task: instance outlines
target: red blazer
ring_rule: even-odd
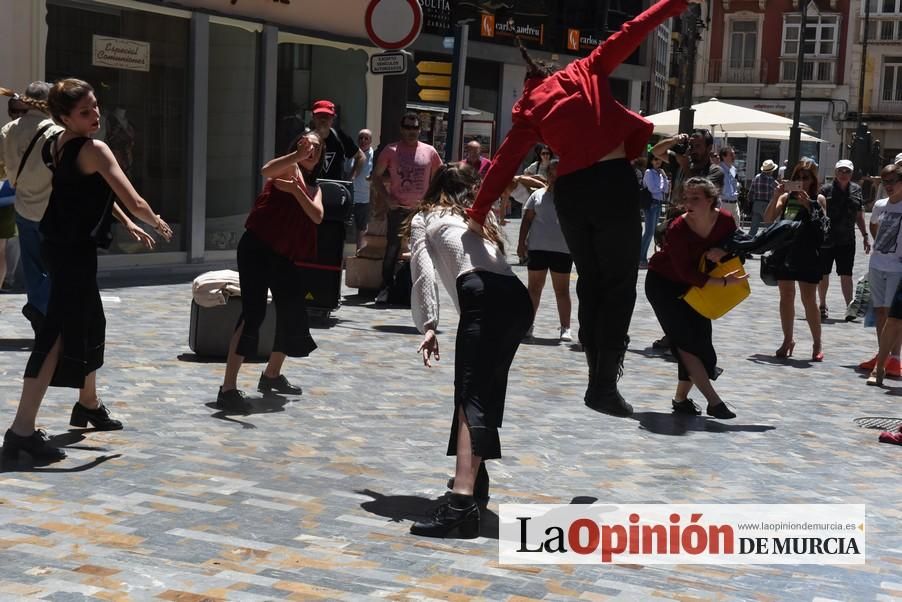
[[[525,81],[523,95],[512,108],[512,127],[493,159],[492,165],[482,183],[476,200],[468,215],[482,224],[490,208],[512,180],[524,156],[540,141],[548,144],[560,158],[557,174],[561,176],[591,166],[624,142],[627,158],[632,159],[643,153],[653,130],[652,124],[616,101],[611,92],[609,74],[627,58],[655,28],[669,18],[683,12],[688,6],[687,0],[661,0],[624,26],[585,57],[544,79],[532,78]]]

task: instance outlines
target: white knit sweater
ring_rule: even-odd
[[[410,246],[411,253],[412,291],[411,305],[414,323],[421,333],[437,328],[439,316],[438,286],[435,276],[436,271],[459,312],[459,302],[457,297],[456,282],[459,276],[476,271],[484,271],[513,276],[513,273],[502,252],[496,245],[469,229],[464,218],[447,210],[435,209],[429,212],[421,212],[414,216],[411,223]]]

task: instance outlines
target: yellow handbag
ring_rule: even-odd
[[[741,262],[738,257],[734,257],[724,262],[718,264],[707,274],[715,280],[709,280],[704,287],[691,287],[682,297],[691,307],[701,315],[712,320],[724,315],[748,297],[751,291],[748,279],[737,285],[724,286],[719,279],[734,271],[740,276],[746,273]],[[699,271],[704,271],[706,266],[705,256],[701,257]]]

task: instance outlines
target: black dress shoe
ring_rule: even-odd
[[[448,501],[442,504],[436,509],[431,518],[421,522],[414,523],[410,529],[411,534],[429,537],[446,537],[455,532],[459,538],[468,539],[477,537],[479,533],[479,510],[473,496],[465,496],[452,493]]]
[[[729,409],[726,404],[723,402],[713,407],[709,406],[706,411],[707,415],[720,419],[731,419],[736,417],[736,414]]]
[[[680,401],[673,399],[672,402],[673,412],[679,414],[698,416],[702,413],[698,405],[695,404],[692,399],[688,398]]]
[[[224,392],[221,386],[217,396],[216,404],[219,409],[227,411],[237,411],[247,414],[250,410],[250,405],[244,392],[238,389],[234,389]]]
[[[474,485],[474,491],[473,496],[480,507],[485,508],[489,500],[489,488],[490,484],[489,480],[489,476],[484,462],[481,462]],[[454,489],[455,478],[451,477],[447,484],[448,489]]]
[[[55,447],[51,447],[45,431],[38,429],[28,436],[20,436],[7,429],[4,437],[2,455],[3,460],[17,460],[21,451],[28,453],[35,460],[51,462],[61,460],[67,457],[66,451]]]
[[[607,414],[620,417],[627,417],[633,415],[633,408],[622,396],[619,392],[616,386],[601,392],[597,391],[593,392],[587,392],[585,399],[586,406],[596,411]]]
[[[90,409],[77,402],[73,407],[70,419],[70,425],[76,427],[85,428],[89,422],[96,430],[105,431],[120,430],[124,427],[121,422],[110,417],[110,412],[102,402],[94,409]]]
[[[278,377],[271,378],[262,373],[258,385],[258,391],[265,393],[275,391],[279,393],[291,395],[302,395],[302,387],[291,384],[284,375],[280,374]]]

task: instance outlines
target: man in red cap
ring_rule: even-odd
[[[323,140],[324,146],[324,156],[320,178],[334,180],[352,180],[362,168],[365,161],[365,156],[355,143],[353,139],[339,128],[333,128],[336,112],[334,102],[327,100],[318,100],[313,105],[313,128]],[[345,174],[343,168],[345,159],[354,159],[354,164],[350,174]]]

